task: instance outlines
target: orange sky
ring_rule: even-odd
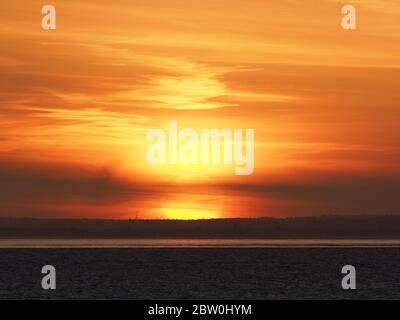
[[[352,1],[357,10],[357,31],[345,31],[340,27],[342,1],[187,0],[149,1],[123,0],[110,1],[88,0],[77,1],[57,0],[50,1],[57,8],[57,30],[45,31],[40,28],[42,1],[17,0],[2,3],[0,13],[0,216],[71,217],[133,218],[180,218],[270,216],[277,217],[323,214],[400,213],[400,204],[397,196],[400,185],[400,5],[397,0]],[[177,120],[180,127],[207,128],[255,128],[255,172],[250,176],[234,176],[230,168],[210,166],[151,166],[145,161],[146,133],[151,128],[167,128],[168,120]]]

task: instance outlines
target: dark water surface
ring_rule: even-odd
[[[400,248],[286,248],[279,248],[81,248],[19,249],[0,249],[0,299],[32,298],[47,299],[385,299],[400,299]],[[41,267],[47,264],[55,265],[57,272],[57,288],[54,292],[41,290]],[[347,264],[355,265],[357,272],[357,291],[344,291],[341,287],[341,267]]]

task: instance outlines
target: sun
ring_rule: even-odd
[[[192,182],[200,182],[203,184],[211,180],[209,176],[203,172],[196,172],[181,170],[178,175],[173,178],[165,189],[165,193],[168,194],[168,198],[161,202],[160,206],[165,218],[172,220],[188,220],[211,219],[221,218],[223,215],[223,195],[211,195],[203,191],[196,188],[196,184]]]
[[[219,210],[208,206],[203,204],[189,203],[181,203],[179,204],[172,205],[170,206],[168,205],[163,208],[163,212],[168,219],[175,220],[191,220],[206,219],[210,219],[219,218],[220,214]]]

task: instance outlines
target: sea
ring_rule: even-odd
[[[181,239],[95,239],[1,239],[0,244],[0,299],[76,299],[173,300],[177,299],[236,300],[250,300],[369,299],[400,299],[400,240],[274,240]],[[346,290],[342,289],[342,267],[350,264],[356,269],[356,290]],[[56,290],[43,290],[41,284],[43,276],[42,267],[46,265],[53,265],[56,270]]]

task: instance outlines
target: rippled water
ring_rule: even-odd
[[[198,248],[145,248],[60,248],[40,249],[36,248],[16,249],[0,249],[0,299],[195,299],[400,299],[400,249],[391,247],[381,248],[328,247],[324,248],[234,248],[230,247]],[[41,267],[47,264],[53,264],[57,271],[57,291],[45,291],[41,289]],[[355,265],[357,272],[357,291],[344,291],[341,287],[342,274],[340,269],[347,264]]]

